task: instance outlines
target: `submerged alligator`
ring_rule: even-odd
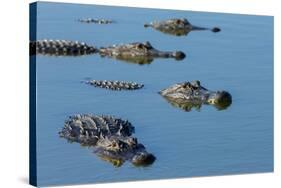
[[[30,55],[34,55],[39,54],[53,56],[78,56],[96,53],[98,52],[98,49],[93,46],[87,45],[87,44],[83,42],[64,40],[48,40],[44,40],[31,41],[30,44]]]
[[[162,51],[155,49],[148,41],[143,43],[139,42],[138,42],[126,44],[115,45],[107,47],[100,47],[99,52],[102,57],[106,56],[111,57],[116,59],[139,64],[147,64],[151,63],[154,59],[155,58],[174,58],[177,60],[181,60],[185,58],[185,54],[183,52],[179,51],[171,52],[166,51]]]
[[[186,82],[180,83],[173,85],[166,89],[160,91],[159,94],[160,94],[170,103],[174,106],[178,107],[186,111],[189,111],[194,107],[198,109],[204,104],[214,105],[218,110],[222,110],[225,109],[230,106],[232,102],[232,99],[231,94],[225,91],[211,91],[201,86],[200,82],[198,81],[192,81],[190,82]]]
[[[131,135],[134,133],[134,128],[130,122],[111,116],[96,115],[84,114],[85,115],[77,114],[79,115],[70,116],[68,120],[66,120],[63,129],[59,133],[60,137],[66,138],[69,142],[75,142],[79,143],[83,146],[93,147],[95,148],[94,152],[100,157],[105,160],[110,162],[117,166],[121,166],[127,160],[132,162],[136,166],[146,166],[151,164],[155,161],[156,157],[152,154],[147,152],[144,146],[140,143],[138,143],[137,139]]]
[[[135,90],[143,88],[144,85],[143,84],[139,84],[135,82],[120,81],[116,81],[100,80],[88,80],[90,81],[85,81],[86,84],[89,84],[95,86],[93,87],[98,87],[107,89],[116,90]]]
[[[167,51],[161,51],[153,48],[149,42],[142,43],[138,42],[126,44],[115,45],[107,47],[102,47],[99,49],[93,46],[91,46],[83,42],[63,40],[49,40],[43,39],[45,40],[30,41],[30,55],[34,55],[39,54],[53,56],[78,56],[99,53],[101,57],[105,57],[105,56],[128,62],[140,64],[148,64],[152,62],[156,58],[174,58],[177,60],[181,60],[185,58],[185,54],[180,51],[171,52]]]
[[[161,32],[172,35],[179,36],[187,35],[190,31],[199,30],[209,30],[213,32],[219,32],[220,30],[220,28],[216,27],[212,28],[198,27],[191,24],[190,23],[187,19],[183,18],[184,19],[179,19],[175,18],[177,19],[171,19],[160,21],[155,21],[148,24],[144,24],[144,27],[151,27]]]
[[[102,19],[87,18],[83,18],[85,19],[78,19],[79,22],[85,23],[89,23],[102,24],[110,24],[114,22],[112,20]]]

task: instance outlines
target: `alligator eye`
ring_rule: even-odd
[[[192,85],[188,82],[185,82],[182,86],[184,88],[188,88]]]
[[[114,141],[111,145],[112,147],[116,147],[117,145],[116,141],[115,143]]]
[[[201,81],[197,80],[195,82],[196,87],[200,87],[200,82]]]
[[[137,139],[135,138],[130,138],[128,141],[129,146],[130,145],[134,145],[137,144]]]
[[[147,49],[151,49],[153,47],[151,45],[147,40],[144,44]]]
[[[187,88],[190,87],[190,83],[189,82],[185,82],[182,86],[183,88]]]
[[[176,24],[181,24],[181,20],[179,19],[177,19],[176,22]]]
[[[137,47],[139,49],[143,49],[144,47],[144,45],[142,44],[137,44],[136,48]]]

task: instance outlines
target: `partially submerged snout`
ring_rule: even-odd
[[[153,154],[146,152],[139,152],[137,153],[136,153],[132,159],[132,163],[136,166],[146,166],[150,165],[154,162],[156,158]]]
[[[213,104],[214,105],[219,109],[224,109],[231,105],[232,101],[232,97],[231,94],[225,91],[217,91],[210,95],[207,101],[209,104]]]
[[[220,28],[216,27],[215,27],[210,30],[213,32],[220,32],[222,30]]]
[[[177,60],[181,60],[185,58],[186,57],[185,53],[184,53],[181,51],[177,51],[173,53],[172,56]]]

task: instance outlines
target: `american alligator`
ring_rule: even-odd
[[[103,57],[108,56],[116,59],[134,63],[141,64],[147,64],[151,63],[154,59],[155,58],[174,58],[177,60],[181,60],[185,58],[185,54],[183,52],[179,51],[171,52],[165,51],[161,51],[156,49],[148,42],[136,42],[134,43],[115,45],[107,47],[101,47],[99,50],[100,55]]]
[[[206,104],[213,105],[219,110],[221,110],[225,109],[231,105],[232,101],[232,97],[229,92],[223,91],[211,91],[201,86],[200,81],[196,80],[197,81],[178,83],[169,87],[169,88],[162,90],[159,93],[174,106],[178,107],[186,111],[189,111],[194,107],[198,109],[200,108],[202,104]]]
[[[98,49],[83,42],[74,41],[62,40],[48,40],[44,40],[31,41],[30,44],[30,55],[40,54],[44,55],[57,56],[78,56],[90,54],[99,52],[98,51]]]
[[[71,116],[66,120],[63,128],[59,133],[60,137],[66,138],[69,142],[75,142],[79,143],[83,146],[93,147],[96,154],[103,159],[113,163],[113,165],[119,166],[123,164],[127,160],[132,162],[136,166],[146,166],[152,164],[156,159],[154,155],[147,152],[144,146],[140,143],[138,143],[137,139],[131,135],[134,133],[134,128],[130,122],[112,116],[102,115],[80,114]]]
[[[144,27],[151,27],[155,29],[164,33],[173,35],[177,36],[181,36],[186,35],[191,31],[198,30],[209,30],[213,32],[219,32],[220,30],[221,29],[217,27],[211,28],[213,29],[202,27],[198,27],[193,25],[186,19],[185,18],[181,19],[175,18],[177,19],[171,19],[160,21],[155,21],[148,24],[144,24]]]
[[[78,19],[79,22],[85,23],[89,23],[102,24],[110,24],[114,22],[112,20],[102,19],[87,18],[83,18],[85,19]]]
[[[96,87],[104,88],[114,90],[134,90],[143,88],[144,85],[143,84],[139,84],[135,82],[120,81],[116,81],[100,80],[88,80],[90,81],[85,81],[85,83],[92,85]]]

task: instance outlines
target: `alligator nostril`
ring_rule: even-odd
[[[222,91],[220,94],[220,98],[224,101],[231,101],[232,99],[231,95],[229,95],[231,94],[225,91]]]
[[[184,53],[180,51],[176,51],[173,55],[174,56],[176,60],[181,60],[185,58],[186,57],[185,53]]]
[[[213,104],[220,110],[225,109],[231,105],[232,101],[232,96],[230,95],[231,94],[225,91],[221,91],[216,94],[217,96],[215,98],[215,100]]]
[[[220,32],[222,30],[220,28],[216,27],[215,26],[212,30],[212,32]]]
[[[156,158],[153,154],[144,152],[139,152],[141,153],[137,153],[132,159],[132,163],[137,166],[147,166],[153,163],[156,159]]]

